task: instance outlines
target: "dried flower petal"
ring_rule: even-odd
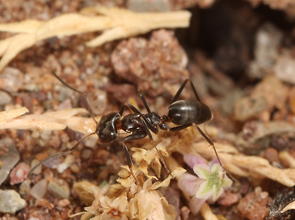
[[[94,201],[95,197],[95,196],[99,196],[101,194],[101,190],[98,187],[87,181],[81,181],[83,182],[78,182],[74,183],[73,187],[74,191],[78,194],[79,198],[81,199],[84,204],[89,205]]]
[[[194,196],[196,193],[196,192],[200,186],[200,185],[202,182],[202,180],[201,179],[193,175],[189,174],[184,173],[186,174],[181,175],[178,181],[178,187],[183,191],[187,192],[190,196]]]
[[[195,156],[191,154],[185,154],[183,158],[186,164],[188,164],[192,169],[195,165],[200,164],[206,164],[206,162],[199,157]]]
[[[169,205],[167,201],[159,192],[152,190],[148,190],[148,186],[151,184],[151,180],[147,180],[147,181],[144,185],[143,189],[138,193],[135,195],[134,200],[130,202],[131,207],[130,209],[132,210],[131,215],[132,218],[144,219],[165,220],[170,220],[168,219],[174,220],[176,216],[176,212],[175,208],[171,205]]]
[[[143,146],[143,148],[133,148],[130,150],[135,151],[132,156],[136,162],[138,164],[142,164],[143,162],[149,165],[153,168],[157,175],[160,176],[160,172],[162,167],[159,156],[159,154],[153,145],[154,144],[149,142]],[[172,141],[168,139],[166,140],[164,140],[156,145],[157,148],[163,157],[164,156],[168,157],[169,155],[166,149],[166,146]],[[148,175],[144,166],[142,171],[146,174]],[[153,148],[149,150],[143,149],[146,148],[151,148],[151,147]],[[141,166],[138,168],[142,168]]]
[[[171,178],[172,178],[171,175],[174,177],[177,177],[182,175],[186,170],[180,167],[177,168],[170,173],[172,174],[168,176],[164,181],[160,182],[156,182],[149,188],[154,190],[159,188],[160,187],[165,187],[169,186]]]

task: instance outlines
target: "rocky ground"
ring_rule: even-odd
[[[134,215],[138,219],[242,219],[258,220],[269,219],[294,219],[292,208],[283,209],[295,200],[293,189],[295,182],[295,89],[294,10],[295,2],[286,0],[276,1],[238,0],[216,1],[212,0],[164,1],[145,1],[139,6],[135,0],[95,0],[50,1],[45,0],[23,1],[2,0],[0,6],[0,24],[33,19],[45,21],[66,13],[77,13],[83,8],[99,4],[109,7],[117,7],[140,11],[164,11],[189,10],[192,14],[189,28],[153,30],[146,34],[108,42],[98,47],[87,47],[84,43],[100,35],[100,31],[58,38],[53,37],[40,41],[21,52],[5,66],[0,75],[0,208],[0,219],[56,219],[81,218],[73,214],[84,212],[84,207],[90,206],[82,219],[106,219],[111,215],[117,219],[127,219]],[[70,154],[50,160],[38,168],[27,178],[28,172],[37,164],[48,157],[71,148],[86,134],[94,131],[95,122],[85,110],[76,108],[87,108],[87,104],[81,95],[61,84],[52,74],[53,69],[70,86],[87,94],[95,119],[113,111],[118,112],[123,103],[130,102],[145,114],[146,110],[136,90],[141,89],[151,110],[165,116],[171,101],[185,79],[190,78],[195,86],[201,101],[210,107],[215,117],[201,129],[210,136],[216,146],[219,155],[233,182],[216,201],[206,200],[199,213],[192,195],[181,188],[181,170],[175,171],[176,178],[171,181],[148,137],[141,140],[125,142],[137,166],[133,168],[138,180],[137,185],[122,165],[128,165],[121,145],[124,132],[120,132],[120,137],[114,142],[103,144],[92,137],[84,141]],[[161,132],[153,137],[170,170],[180,166],[193,175],[198,173],[184,155],[191,154],[199,157],[208,162],[216,158],[213,150],[195,128],[188,128],[180,132]],[[180,97],[195,99],[189,84]],[[147,210],[146,202],[158,200],[156,207]],[[14,34],[0,32],[1,43]],[[21,107],[26,107],[30,113],[22,112],[12,112]],[[7,49],[0,46],[0,54]],[[9,47],[17,48],[17,42]]]

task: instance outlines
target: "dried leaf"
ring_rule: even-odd
[[[22,108],[7,110],[9,111],[4,111],[0,112],[0,124],[3,124],[9,120],[17,117],[29,112],[29,110],[25,107],[20,107]],[[1,128],[3,128],[2,125]]]
[[[186,11],[182,11],[163,13],[136,13],[123,9],[113,8],[96,7],[92,8],[87,8],[81,11],[81,14],[73,13],[65,14],[47,21],[28,20],[7,24],[0,25],[0,31],[4,31],[18,33],[22,33],[0,41],[0,56],[3,56],[0,62],[0,71],[21,51],[32,46],[38,41],[53,37],[61,37],[84,33],[88,32],[106,30],[102,35],[86,43],[87,46],[91,47],[95,47],[116,39],[124,38],[141,34],[146,33],[154,29],[165,28],[188,27],[191,13]],[[93,16],[93,13],[99,13],[101,16]]]
[[[14,119],[13,121],[7,122],[1,127],[4,129],[23,129],[21,130],[28,129],[32,129],[51,130],[62,130],[66,128],[66,125],[64,124],[59,123],[40,118],[38,119],[31,119],[21,118],[19,119]]]
[[[295,208],[295,201],[294,201],[290,203],[286,206],[285,205],[284,209],[280,212],[283,213],[289,210],[294,210]]]
[[[261,176],[269,178],[281,183],[285,185],[290,187],[295,185],[295,181],[289,178],[289,176],[284,173],[283,170],[275,167],[271,166],[267,160],[259,157],[253,156],[249,156],[237,155],[233,157],[233,162],[237,165],[248,169],[257,173]]]
[[[95,195],[99,195],[100,191],[101,191],[98,187],[87,181],[81,181],[83,182],[78,182],[74,183],[73,187],[74,191],[78,194],[79,198],[81,199],[83,203],[87,205],[91,205],[95,198],[94,194]]]
[[[112,23],[111,19],[103,16],[95,17],[90,16],[86,16],[78,14],[71,13],[69,14],[65,14],[58,17],[52,19],[46,22],[37,30],[36,35],[37,40],[41,40],[55,36],[60,37],[68,36],[76,34],[102,30],[106,28],[112,27]]]
[[[171,178],[172,178],[170,174],[164,181],[160,182],[156,182],[149,188],[153,190],[160,188],[158,187],[165,187],[169,186]],[[173,173],[171,173],[173,177],[177,177],[184,173],[185,171],[186,173],[186,170],[180,167],[176,168],[176,169],[171,172]]]
[[[15,119],[7,120],[4,118],[6,121],[2,123],[1,128],[4,129],[36,129],[36,128],[44,130],[60,130],[65,129],[68,125],[72,129],[76,130],[85,134],[88,134],[95,131],[96,125],[92,118],[74,117],[72,116],[79,114],[84,114],[88,111],[80,107],[75,109],[69,109],[53,112],[49,112],[42,114],[36,114],[26,115]],[[12,112],[14,113],[9,117],[17,117],[18,115],[13,114],[21,114]],[[25,107],[21,110],[24,111]],[[8,114],[4,112],[3,114]],[[0,117],[1,119],[1,112]]]
[[[44,23],[45,23],[44,21],[40,21],[31,19],[28,19],[28,20],[6,24],[0,24],[0,30],[4,32],[4,31],[14,33],[27,33],[27,34],[31,33],[35,33],[38,28]]]
[[[232,146],[225,144],[221,144],[215,143],[215,147],[224,166],[228,171],[240,176],[246,177],[250,176],[255,179],[269,178],[282,184],[290,187],[295,185],[295,169],[281,169],[271,166],[267,160],[260,157],[250,156],[246,156],[238,153],[238,151]],[[203,142],[195,143],[195,138],[193,134],[194,130],[189,128],[182,131],[182,136],[187,138],[179,138],[174,136],[170,137],[172,139],[171,143],[168,147],[168,150],[172,151],[176,151],[184,154],[188,153],[199,157],[200,155],[210,160],[216,158],[214,150],[210,147],[208,147],[208,143],[204,141]],[[163,140],[169,138],[169,137],[162,137]]]
[[[0,71],[20,52],[34,45],[36,42],[35,34],[19,34],[3,41],[0,41],[0,53],[1,51],[3,55],[0,61]],[[0,54],[1,56],[1,52]]]

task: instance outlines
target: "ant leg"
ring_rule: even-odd
[[[161,153],[160,153],[155,145],[155,143],[151,134],[150,130],[149,130],[145,120],[143,116],[141,114],[141,120],[145,128],[146,132],[148,135],[154,146],[154,147],[156,150],[163,165],[165,169],[169,176],[170,174],[173,179],[174,177],[164,161],[164,160]]]
[[[127,159],[127,163],[130,170],[131,175],[132,175],[135,180],[137,185],[139,185],[137,180],[133,172],[132,167],[132,160],[130,155],[128,149],[125,144],[125,141],[133,140],[142,139],[147,136],[146,132],[142,131],[137,131],[137,132],[130,135],[124,138],[122,142],[123,148]]]
[[[179,126],[171,128],[169,129],[174,132],[182,130],[188,127],[192,126],[192,123],[188,123],[190,124],[186,124]]]
[[[134,106],[131,104],[127,102],[128,103],[125,103],[129,108],[131,112],[133,112],[137,114],[141,115],[144,120],[146,123],[148,127],[148,129],[150,129],[153,133],[158,134],[159,130],[157,126],[152,125],[149,121],[146,120],[144,116],[142,116],[142,113]]]
[[[139,110],[134,106],[128,102],[126,102],[125,104],[124,102],[124,106],[123,104],[119,112],[119,113],[122,117],[123,111],[124,113],[125,106],[127,106],[129,110],[132,114],[135,113],[141,114]]]
[[[201,102],[201,101],[193,84],[191,81],[191,79],[186,79],[183,83],[174,97],[171,103],[171,104],[175,102],[179,97],[185,86],[188,81],[190,82],[191,86],[196,97],[199,102]]]
[[[213,148],[218,161],[221,167],[226,171],[226,175],[233,181],[234,181],[232,177],[229,175],[227,169],[225,169],[225,168],[221,162],[220,158],[219,157],[216,149],[214,144],[208,136],[196,125],[195,126],[198,130],[199,132]]]
[[[151,113],[150,109],[142,92],[143,91],[139,89],[138,91],[139,95],[142,100],[142,102],[143,102],[148,113]]]
[[[199,132],[205,139],[213,148],[218,161],[221,166],[226,172],[227,176],[232,180],[234,179],[232,177],[228,175],[228,171],[226,170],[221,162],[214,144],[208,136],[196,125],[195,126],[198,130]],[[190,126],[192,126],[192,123],[188,124],[187,124],[171,128],[169,129],[174,132],[182,130]]]
[[[136,178],[133,172],[132,165],[132,163],[133,165],[132,160],[127,147],[125,144],[124,140],[123,139],[122,144],[123,148],[126,156],[127,162],[130,172],[134,179],[136,183],[136,185],[140,186],[139,185],[138,180]]]
[[[94,132],[92,133],[91,133],[87,135],[82,138],[71,148],[67,151],[62,152],[47,158],[43,160],[31,169],[29,173],[28,172],[28,177],[30,177],[34,171],[36,169],[41,165],[46,162],[57,157],[69,154],[85,139],[90,136],[97,133]]]
[[[54,70],[53,72],[52,70],[52,74],[63,84],[67,87],[71,89],[76,92],[80,93],[83,97],[86,102],[89,113],[92,118],[95,122],[97,125],[98,123],[94,117],[90,104],[89,100],[86,94],[82,92],[77,90],[69,85],[65,82],[58,76],[57,75]]]

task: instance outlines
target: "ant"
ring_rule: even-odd
[[[62,84],[76,92],[80,93],[84,98],[87,104],[87,107],[90,115],[96,124],[96,131],[86,135],[81,139],[70,149],[47,158],[32,168],[28,175],[29,177],[35,169],[45,162],[49,160],[60,156],[69,154],[86,138],[96,133],[101,142],[106,143],[113,141],[118,137],[118,130],[123,130],[126,132],[131,134],[123,138],[122,145],[127,159],[127,163],[131,174],[138,185],[137,180],[134,175],[132,169],[132,160],[125,142],[126,141],[142,139],[148,136],[152,142],[153,138],[151,132],[158,134],[159,130],[179,131],[194,125],[205,139],[213,148],[219,163],[224,169],[226,171],[220,160],[215,147],[210,138],[197,126],[212,119],[213,115],[208,106],[202,103],[190,78],[185,80],[174,97],[168,109],[167,115],[160,116],[156,113],[151,111],[141,90],[138,90],[139,95],[148,113],[144,114],[139,111],[135,106],[127,102],[121,108],[119,112],[112,112],[106,115],[102,116],[99,122],[97,122],[93,115],[88,98],[86,94],[73,88],[66,83],[52,70],[52,73]],[[178,100],[181,93],[188,82],[190,82],[192,89],[197,100],[193,101],[189,100]],[[154,146],[158,153],[161,161],[168,174],[172,175],[165,163],[162,156],[156,147]],[[123,116],[125,105],[130,110],[131,114]],[[171,128],[165,123],[170,122],[178,126]]]

